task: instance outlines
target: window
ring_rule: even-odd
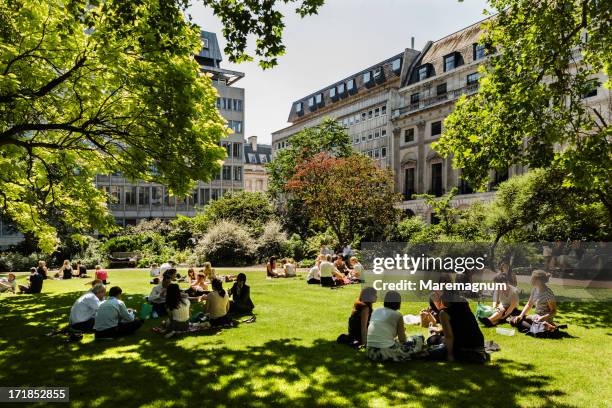
[[[477,73],[474,73],[467,75],[467,84],[468,86],[474,84],[478,82],[479,78],[479,73],[475,72]]]
[[[337,96],[337,92],[335,87],[334,87],[329,90],[329,95],[331,99],[332,97],[332,99],[336,97]]]
[[[346,87],[349,92],[353,92],[356,88],[355,81],[354,79],[347,80]],[[344,85],[343,83],[342,85]]]
[[[473,58],[474,60],[478,60],[484,58],[486,53],[486,46],[483,44],[479,44],[475,43],[474,45],[473,43]]]
[[[323,95],[322,93],[315,95],[315,99],[317,104],[321,104],[323,100]]]
[[[419,93],[413,93],[415,94],[411,94],[410,99],[410,103],[413,104],[418,104],[419,102]]]
[[[221,190],[219,189],[212,189],[211,192],[211,200],[216,200],[220,197],[221,193]]]
[[[380,133],[379,131],[375,131],[374,134],[374,139],[376,139],[380,138]]]
[[[256,156],[254,153],[248,153],[248,162],[253,164],[257,163]]]
[[[404,143],[409,143],[414,141],[414,128],[409,128],[411,129],[405,129],[404,132]]]
[[[456,66],[456,56],[455,54],[451,54],[444,57],[444,71],[446,72],[451,70],[455,68]]]
[[[363,73],[363,81],[366,85],[367,84],[371,81],[372,77],[372,75],[370,71]]]
[[[353,125],[354,123],[354,117],[352,116],[351,115],[348,119],[348,123],[349,125]]]
[[[588,82],[587,87],[587,91],[583,94],[582,98],[588,98],[596,96],[598,92],[598,88],[600,84],[597,80],[592,80]]]
[[[157,206],[161,205],[162,201],[162,189],[163,188],[155,186],[151,187],[151,204]]]
[[[435,121],[437,122],[432,122],[431,127],[431,136],[441,135],[441,129],[442,128],[441,121]]]
[[[386,105],[384,106],[382,106],[381,111],[381,115],[386,115]]]
[[[310,97],[312,98],[309,98],[308,103],[309,108],[313,108],[315,105],[315,101],[314,97]]]
[[[147,187],[140,186],[142,187],[138,187],[138,204],[141,205],[146,205],[148,206],[150,202],[150,187],[146,186]]]
[[[442,195],[442,163],[435,163],[431,165],[431,193],[438,197]]]
[[[398,58],[392,61],[392,70],[396,72],[400,71],[401,67],[401,60],[402,59]]]
[[[372,152],[374,152],[374,158],[378,159],[380,157],[380,153],[379,149],[376,149]]]
[[[136,205],[136,201],[137,197],[136,198],[137,192],[136,193],[137,188],[134,186],[130,187],[126,186],[125,195],[125,204],[128,205]]]
[[[241,111],[243,110],[242,105],[242,100],[236,99],[234,99],[233,102],[233,109],[236,111]]]
[[[345,85],[346,84],[342,83],[338,85],[338,93],[341,95],[345,93]]]
[[[415,167],[405,168],[404,175],[404,198],[407,200],[411,200],[413,195],[415,192]]]
[[[301,113],[303,110],[303,106],[302,102],[297,102],[295,106],[295,110],[297,113]]]
[[[260,163],[264,164],[262,163],[266,163],[268,162],[267,157],[265,154],[259,154],[260,162]]]
[[[362,134],[361,139],[362,142],[366,142],[367,138],[367,136],[364,132],[364,134]]]
[[[217,97],[216,101],[216,105],[219,110],[221,107],[221,98],[219,97]]]
[[[418,81],[420,81],[424,80],[428,78],[428,66],[426,65],[419,67],[417,72],[418,76]]]
[[[207,38],[203,38],[202,41],[202,45],[204,49],[209,49],[209,40]]]
[[[439,96],[443,95],[447,93],[447,85],[448,84],[445,83],[437,85],[436,90],[436,95]]]
[[[381,157],[384,158],[385,158],[387,153],[387,149],[386,147],[382,147],[381,150]]]
[[[367,138],[369,139],[367,140],[372,140],[373,138],[373,134],[371,133],[369,133]]]
[[[241,181],[242,179],[242,167],[238,166],[234,167],[234,180],[237,181]]]
[[[373,115],[373,111],[371,110],[369,110],[368,113],[368,119],[372,119]]]
[[[360,136],[356,136],[353,141],[354,144],[359,144],[360,142]]]
[[[241,158],[242,145],[239,143],[233,143],[233,157],[237,158]]]
[[[365,121],[367,117],[367,113],[366,112],[362,112],[361,115],[361,121]]]
[[[223,166],[222,171],[222,179],[225,180],[231,180],[231,166]]]
[[[383,129],[381,132],[381,137],[385,137],[386,135],[386,129]]]
[[[380,108],[376,108],[374,111],[374,117],[376,117],[380,116]]]
[[[383,72],[382,67],[379,67],[375,69],[373,73],[373,77],[375,80],[379,80],[382,79],[383,75]]]

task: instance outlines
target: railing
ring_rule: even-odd
[[[479,83],[474,83],[461,88],[449,91],[443,95],[439,95],[421,100],[417,103],[412,104],[393,110],[392,118],[396,118],[406,114],[421,110],[426,108],[452,100],[458,99],[463,94],[471,95],[477,92],[479,87]]]

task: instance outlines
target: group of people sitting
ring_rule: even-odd
[[[271,256],[266,264],[267,278],[285,278],[296,277],[297,267],[296,263],[293,259],[289,258],[284,258],[279,261],[280,265],[277,264],[277,257]]]
[[[353,283],[361,283],[363,275],[363,266],[355,256],[352,256],[345,261],[345,257],[342,255],[321,254],[317,258],[314,266],[310,269],[306,279],[308,284],[319,284],[325,287],[335,287]]]
[[[369,358],[375,361],[404,361],[416,358],[483,363],[489,358],[485,350],[484,338],[467,299],[455,291],[436,291],[431,294],[429,300],[429,308],[421,311],[421,321],[429,324],[429,336],[426,341],[422,335],[406,337],[403,315],[399,311],[401,304],[401,297],[398,292],[392,291],[386,293],[383,308],[373,309],[373,305],[377,300],[377,293],[374,288],[368,287],[363,289],[354,305],[348,323],[348,334],[339,336],[338,341],[356,347],[365,347]],[[552,291],[547,285],[549,274],[541,270],[534,270],[531,277],[532,290],[529,299],[523,309],[519,312],[519,291],[515,285],[507,284],[505,290],[497,291],[494,295],[494,313],[487,318],[479,319],[488,328],[507,321],[522,332],[527,332],[536,324],[541,326],[543,330],[554,330],[559,327],[553,321],[557,311],[555,297]],[[495,277],[496,282],[508,282],[508,274],[502,273]],[[535,314],[528,313],[535,308]]]

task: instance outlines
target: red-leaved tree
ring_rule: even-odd
[[[395,206],[400,200],[399,194],[394,192],[392,173],[388,170],[378,168],[370,158],[360,154],[342,158],[338,158],[322,152],[305,161],[298,163],[295,173],[285,187],[286,192],[301,200],[313,221],[325,226],[329,226],[337,237],[339,244],[343,245],[364,239],[376,240],[381,239],[397,219],[397,210]]]

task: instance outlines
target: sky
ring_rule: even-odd
[[[278,66],[264,71],[255,61],[232,65],[225,57],[221,67],[228,69],[244,72],[246,76],[235,85],[245,89],[245,139],[256,134],[260,143],[271,143],[271,133],[290,125],[287,121],[292,102],[329,85],[341,79],[397,54],[410,47],[411,37],[415,37],[415,49],[421,49],[427,41],[441,38],[484,18],[483,11],[486,7],[486,2],[481,0],[466,0],[462,2],[455,0],[327,0],[317,14],[302,19],[288,7],[279,8],[285,16],[285,27],[283,41],[286,47],[286,53],[278,59]],[[193,21],[207,31],[216,32],[222,50],[226,43],[221,33],[222,24],[211,10],[195,0],[190,10]]]

